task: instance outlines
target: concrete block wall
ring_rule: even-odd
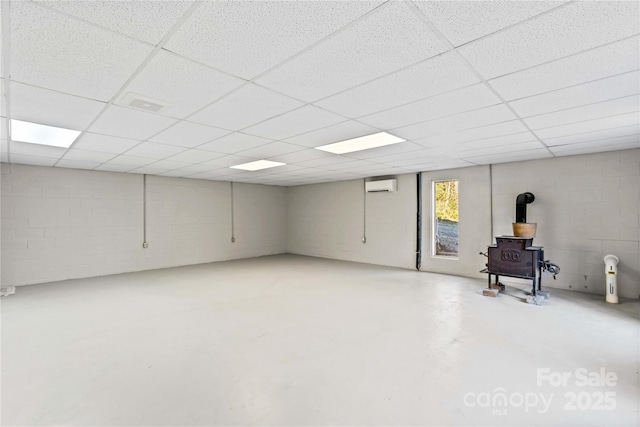
[[[78,277],[87,277],[140,269],[141,239],[143,226],[142,181],[140,176],[121,174],[19,165],[10,165],[3,163],[1,167],[2,212],[1,217],[1,251],[2,263],[1,280],[3,286],[38,283]]]
[[[618,281],[619,295],[639,299],[640,292],[640,149],[630,150],[493,165],[493,195],[494,229],[496,235],[512,235],[511,224],[515,218],[515,198],[520,193],[530,190],[535,196],[535,201],[527,207],[527,222],[537,222],[537,235],[533,243],[544,247],[545,257],[561,266],[561,273],[555,282],[548,276],[543,279],[547,286],[601,294],[605,294],[604,255],[613,254],[620,258]]]
[[[538,223],[538,233],[534,243],[544,247],[546,258],[560,265],[561,273],[555,282],[547,272],[542,280],[544,286],[601,294],[605,293],[603,257],[610,252],[620,258],[618,282],[620,296],[638,298],[640,294],[640,198],[640,149],[492,165],[423,173],[423,245],[422,270],[474,277],[487,277],[479,272],[487,262],[479,253],[495,242],[494,236],[512,235],[511,225],[515,218],[515,198],[521,192],[532,191],[537,199],[528,209],[528,221]],[[289,188],[288,252],[314,256],[411,268],[415,265],[415,174],[397,176],[400,190],[396,193],[369,194],[367,201],[367,244],[361,244],[364,195],[361,180],[294,187]],[[431,183],[435,180],[459,179],[460,185],[459,257],[455,260],[431,256],[432,213],[431,198]]]
[[[415,268],[416,221],[416,175],[402,175],[397,177],[398,183],[398,191],[389,193],[365,193],[363,180],[358,180],[301,186],[289,188],[288,207],[287,252],[298,254],[408,268]],[[365,215],[366,217],[366,243],[362,243],[362,238],[365,233]]]
[[[282,253],[286,251],[286,188],[234,183],[234,195],[236,243],[231,243],[231,208],[230,183],[151,176],[147,176],[147,249],[143,249],[143,176],[139,175],[22,165],[2,163],[1,167],[2,177],[1,255],[2,261],[1,281],[3,286],[29,284],[142,270]]]
[[[34,283],[273,254],[285,252],[415,269],[416,174],[399,175],[397,193],[364,193],[362,180],[309,185],[290,188],[234,183],[235,243],[231,244],[231,183],[147,176],[147,249],[143,249],[143,177],[138,175],[31,166],[2,164],[1,277],[3,285]],[[640,292],[640,149],[494,165],[486,166],[423,173],[423,270],[483,278],[479,272],[485,261],[479,254],[498,235],[511,235],[517,194],[531,190],[537,199],[528,209],[528,221],[539,223],[535,244],[545,247],[545,255],[563,269],[556,282],[546,275],[545,286],[604,294],[604,255],[611,253],[619,256],[619,295],[638,299]],[[443,179],[460,179],[460,254],[457,260],[431,258],[431,181]],[[365,224],[365,196],[367,244],[362,243]]]

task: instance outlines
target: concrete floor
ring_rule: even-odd
[[[639,301],[626,301],[616,306],[604,304],[605,297],[553,290],[548,306],[538,307],[522,303],[523,293],[514,287],[496,299],[480,296],[486,281],[339,261],[284,255],[22,287],[1,301],[2,339],[2,425],[163,426],[234,425],[639,425]]]

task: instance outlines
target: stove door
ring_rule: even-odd
[[[538,257],[538,251],[532,250],[523,250],[511,247],[504,248],[498,247],[489,247],[488,256],[488,265],[489,271],[496,274],[511,275],[526,278],[535,278],[537,273]]]

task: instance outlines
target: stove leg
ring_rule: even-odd
[[[538,277],[538,290],[542,291],[541,290],[541,280],[542,274],[543,273],[539,272]]]
[[[537,295],[536,290],[536,278],[533,279],[532,295],[535,297]]]

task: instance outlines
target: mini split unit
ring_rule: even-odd
[[[392,192],[397,190],[397,179],[389,179],[387,180],[369,181],[365,183],[366,192]]]

